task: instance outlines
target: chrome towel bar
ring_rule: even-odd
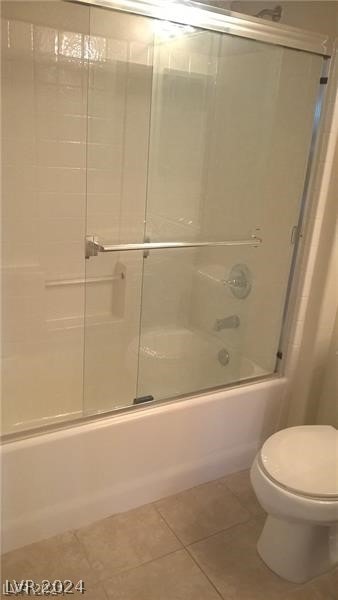
[[[209,242],[199,242],[195,241],[187,242],[150,242],[126,244],[104,244],[100,243],[98,237],[94,235],[88,236],[86,238],[86,258],[99,255],[97,253],[116,252],[141,250],[146,251],[150,250],[167,249],[194,248],[205,247],[228,246],[248,246],[257,247],[262,244],[263,239],[253,234],[249,239],[239,240],[232,240]]]
[[[123,271],[117,275],[97,277],[77,278],[72,279],[48,280],[45,283],[45,288],[56,287],[72,286],[76,285],[96,283],[112,282],[112,281],[124,279],[125,275]]]

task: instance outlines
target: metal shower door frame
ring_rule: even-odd
[[[236,36],[293,49],[296,49],[330,58],[332,54],[332,42],[328,36],[320,33],[311,32],[258,18],[227,10],[222,10],[217,7],[187,0],[65,0],[64,1],[84,4],[134,14],[184,25],[188,25],[198,28]]]

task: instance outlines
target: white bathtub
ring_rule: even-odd
[[[237,470],[249,467],[257,449],[264,439],[277,429],[285,394],[286,378],[274,378],[266,381],[202,395],[180,401],[143,408],[34,437],[8,443],[2,447],[2,494],[3,552],[62,532],[79,527],[117,512],[121,512]]]
[[[195,329],[187,328],[161,328],[143,331],[140,341],[135,339],[130,346],[130,352],[138,354],[139,360],[138,385],[138,396],[153,395],[155,399],[162,399],[191,393],[191,390],[200,390],[227,385],[245,379],[267,375],[264,369],[242,354],[242,348],[239,343],[237,349],[222,337]],[[225,352],[227,363],[223,365],[219,357],[221,352]]]

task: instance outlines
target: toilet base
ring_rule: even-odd
[[[258,553],[269,568],[281,577],[295,583],[303,583],[327,571],[335,566],[338,560],[338,545],[337,528],[333,527],[286,521],[270,515],[267,519],[257,545]]]

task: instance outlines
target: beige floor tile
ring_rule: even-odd
[[[219,596],[207,579],[185,550],[181,550],[172,554],[132,570],[120,574],[104,583],[109,600],[219,600]]]
[[[281,579],[266,567],[259,557],[256,550],[256,543],[262,527],[263,519],[253,519],[245,524],[238,525],[227,531],[222,532],[202,541],[196,543],[188,548],[198,563],[226,600],[274,600],[280,599],[281,595],[285,594],[297,586]]]
[[[320,591],[312,584],[304,584],[304,585],[295,590],[292,591],[286,594],[281,596],[280,600],[332,600],[332,596],[327,594],[324,590]]]
[[[78,582],[81,578],[89,586],[93,586],[97,578],[90,566],[83,549],[73,533],[67,531],[67,533],[36,543],[30,545],[3,555],[1,559],[2,573],[2,580],[6,579],[11,580],[31,579],[40,583],[43,579],[52,580],[58,579],[62,580],[69,579],[74,582]]]
[[[104,589],[101,584],[98,584],[97,586],[85,588],[86,591],[83,595],[79,594],[75,594],[71,596],[69,596],[69,598],[73,598],[73,600],[108,600],[108,597]]]
[[[242,506],[234,495],[230,492],[223,481],[217,480],[188,490],[157,502],[156,507],[167,522],[184,544],[189,544],[249,519],[250,515]]]
[[[314,580],[313,579],[313,584],[316,589],[324,595],[325,600],[328,598],[338,600],[338,566],[336,568]]]
[[[82,543],[93,568],[101,580],[110,577],[116,573],[139,565],[174,551],[181,547],[181,545],[152,505],[148,505],[134,510],[107,518],[77,531],[77,536]]]
[[[249,470],[245,470],[228,475],[223,480],[231,492],[237,496],[243,505],[253,516],[257,516],[265,514],[264,511],[257,500],[250,481]]]

